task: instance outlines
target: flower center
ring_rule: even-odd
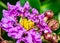
[[[21,18],[20,20],[20,24],[27,30],[29,30],[33,28],[34,26],[34,22],[30,20],[27,20],[27,18]]]

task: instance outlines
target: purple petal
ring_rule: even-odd
[[[18,8],[21,7],[19,0],[17,3],[16,1],[16,5]]]
[[[5,17],[9,15],[8,11],[7,10],[3,10],[3,16]]]
[[[33,43],[32,38],[32,37],[28,32],[28,37],[27,35],[26,39],[28,43]]]
[[[29,10],[31,8],[28,2],[29,1],[27,1],[24,6],[25,9]]]
[[[11,5],[8,1],[7,5],[9,10],[10,8],[11,10],[16,8],[16,6],[15,5]]]
[[[34,8],[32,10],[33,15],[34,14],[39,14],[37,10]]]

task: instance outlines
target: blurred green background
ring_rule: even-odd
[[[3,17],[2,12],[3,9],[7,9],[7,2],[11,3],[11,4],[15,5],[17,1],[20,1],[21,5],[22,7],[26,1],[29,1],[30,5],[34,8],[35,8],[40,12],[38,13],[42,13],[48,10],[52,10],[54,13],[54,19],[58,20],[58,21],[60,25],[60,0],[0,0],[0,21],[2,17]],[[54,31],[57,35],[60,34],[60,26],[59,29],[55,31]],[[3,34],[5,35],[7,34]],[[3,37],[4,37],[4,36],[3,35]],[[6,36],[6,37],[7,37],[8,36]],[[8,38],[7,39],[8,41]]]
[[[52,10],[56,16],[58,16],[58,15],[60,11],[60,0],[28,0],[31,6],[35,8],[41,13],[45,12],[47,10]],[[2,10],[7,8],[7,2],[11,3],[11,4],[15,5],[16,2],[20,0],[18,0],[13,0],[15,1],[11,0],[0,0],[0,21],[2,17]],[[21,2],[21,6],[22,5],[27,1],[25,0],[21,0],[19,1]],[[57,17],[56,17],[56,18],[57,18]]]

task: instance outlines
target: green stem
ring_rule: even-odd
[[[0,2],[0,6],[1,6],[6,9],[7,9],[7,7],[1,0]]]

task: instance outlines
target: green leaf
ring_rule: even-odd
[[[1,5],[0,8],[0,20],[1,20],[3,15],[2,14],[3,7]]]
[[[45,5],[41,5],[40,9],[40,13],[44,13],[45,11],[50,10],[49,7],[50,4],[43,4]]]
[[[59,25],[60,23],[60,13],[59,11],[58,17]]]
[[[60,10],[60,1],[56,0],[54,1],[50,0],[52,1],[47,1],[43,2],[41,8],[40,6],[41,12],[41,13],[46,11],[47,10],[52,10],[54,13],[58,13]]]
[[[21,7],[22,6],[26,3],[27,0],[20,0]]]
[[[28,0],[30,4],[31,7],[34,8],[36,8],[40,13],[40,7],[41,3],[40,5],[40,0]]]
[[[1,0],[0,2],[0,6],[5,7],[3,8],[7,9],[7,7]]]

